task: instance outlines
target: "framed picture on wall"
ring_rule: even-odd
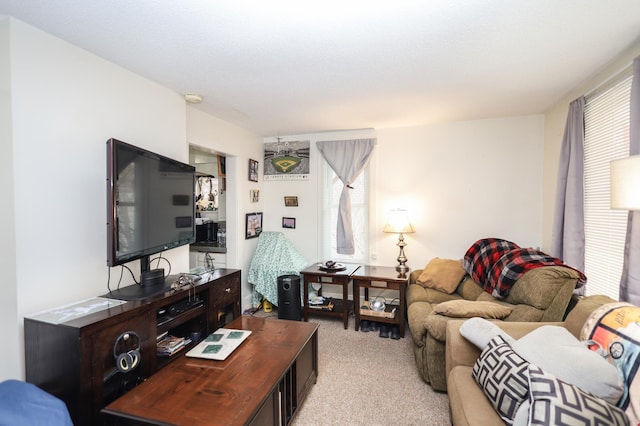
[[[282,220],[282,227],[284,228],[295,229],[296,227],[296,218],[287,217],[283,217]]]
[[[249,175],[248,177],[249,181],[258,182],[258,165],[259,165],[258,161],[257,161],[250,159],[249,162]]]
[[[262,231],[262,226],[263,212],[257,213],[250,213],[246,214],[245,239],[248,239],[258,237]]]
[[[257,189],[254,189],[250,190],[250,202],[254,203],[259,202],[260,195],[260,191]]]
[[[297,207],[298,205],[298,197],[296,196],[285,196],[284,198],[284,202],[286,207]]]

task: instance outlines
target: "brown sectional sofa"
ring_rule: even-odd
[[[447,386],[451,416],[451,421],[454,426],[477,426],[504,424],[483,392],[471,375],[474,364],[482,351],[460,334],[460,328],[465,320],[460,319],[447,322],[446,332],[446,352],[445,350]],[[581,299],[562,322],[547,323],[521,322],[512,322],[496,321],[497,325],[513,338],[518,339],[539,327],[550,324],[563,326],[578,339],[583,325],[593,311],[605,304],[615,302],[608,297],[599,295]]]
[[[573,269],[561,266],[544,266],[526,272],[513,286],[508,296],[503,299],[497,299],[485,291],[468,276],[463,279],[453,293],[449,294],[434,288],[429,288],[417,283],[423,270],[416,270],[411,273],[407,294],[407,311],[408,323],[411,334],[415,359],[419,374],[423,380],[431,385],[434,390],[447,391],[447,379],[445,369],[445,346],[447,324],[452,318],[443,314],[434,315],[434,310],[439,303],[456,300],[487,302],[512,309],[510,314],[502,319],[506,322],[553,322],[562,321],[579,278],[579,274]]]

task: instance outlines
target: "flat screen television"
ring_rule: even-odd
[[[140,274],[138,285],[128,286],[111,293],[111,296],[124,299],[141,299],[153,294],[164,291],[165,278],[163,269],[151,269],[150,256],[166,250],[195,242],[195,167],[112,138],[107,141],[107,265],[112,267],[140,259]]]

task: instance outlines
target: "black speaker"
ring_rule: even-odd
[[[278,318],[292,320],[300,321],[302,316],[300,285],[300,279],[299,275],[282,275],[277,278],[278,288]]]

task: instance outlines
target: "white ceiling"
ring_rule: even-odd
[[[10,15],[181,93],[194,92],[205,97],[200,109],[264,136],[270,136],[331,130],[422,125],[437,122],[542,113],[572,89],[599,70],[640,37],[640,0],[321,0],[0,0],[0,14]]]

